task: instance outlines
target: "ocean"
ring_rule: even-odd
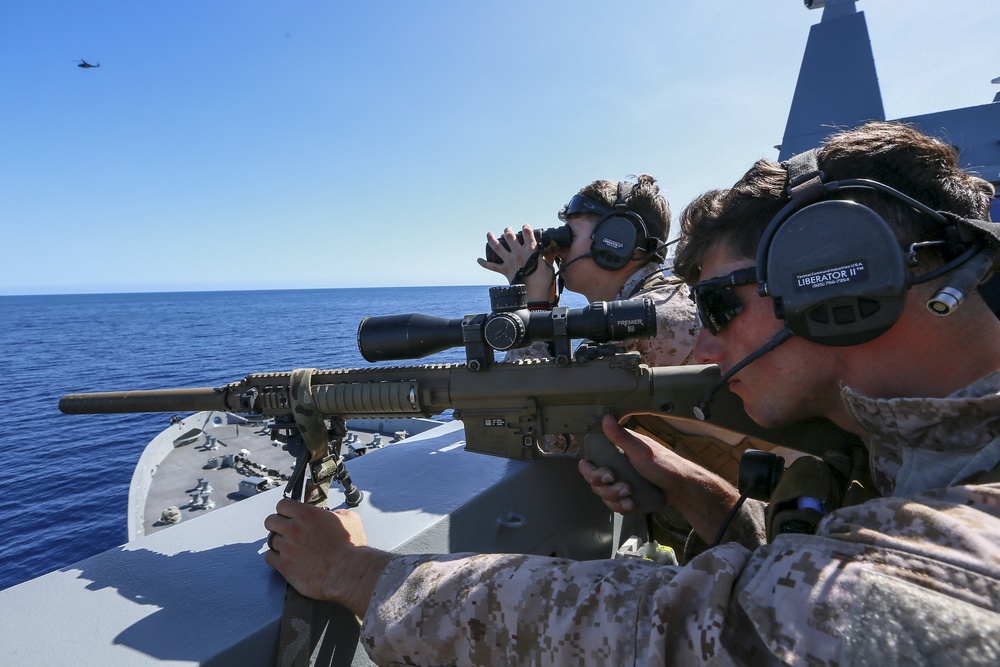
[[[367,366],[356,346],[357,326],[365,316],[416,312],[450,318],[490,311],[488,286],[432,287],[31,296],[0,296],[0,378],[6,415],[0,429],[0,579],[1,590],[126,543],[127,539],[127,496],[133,468],[147,442],[168,425],[170,414],[64,415],[57,408],[60,396],[69,393],[215,386],[237,380],[252,372],[285,371],[300,367],[343,368]],[[464,350],[455,347],[423,359],[400,363],[464,361]],[[564,304],[577,309],[587,304],[580,299],[564,298]]]

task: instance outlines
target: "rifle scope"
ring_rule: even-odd
[[[471,338],[478,338],[495,350],[507,350],[525,346],[537,341],[553,341],[561,337],[586,339],[598,343],[616,342],[629,339],[650,337],[656,334],[656,315],[652,300],[646,298],[623,301],[597,302],[579,309],[555,308],[551,311],[530,311],[524,308],[454,319],[418,314],[409,314],[367,317],[360,323],[358,331],[358,347],[364,359],[370,362],[419,358],[469,343]]]

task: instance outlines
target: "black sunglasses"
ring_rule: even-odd
[[[597,214],[603,216],[607,216],[612,213],[612,209],[605,205],[597,202],[583,195],[578,195],[573,196],[569,202],[563,209],[562,214],[566,216],[582,213],[586,213]]]
[[[756,267],[751,266],[733,271],[729,274],[700,282],[692,286],[690,296],[696,306],[702,324],[714,337],[728,323],[743,311],[743,305],[733,288],[737,286],[753,284],[757,284]]]

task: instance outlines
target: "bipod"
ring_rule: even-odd
[[[328,507],[331,480],[336,480],[344,487],[346,505],[356,507],[364,496],[353,484],[342,459],[342,444],[347,432],[345,421],[337,416],[331,417],[329,427],[316,409],[311,392],[312,369],[296,369],[291,373],[289,389],[291,407],[301,441],[295,469],[285,489],[286,497],[320,507]],[[277,663],[280,667],[310,667],[316,665],[351,665],[360,634],[360,620],[342,605],[315,600],[302,595],[287,583],[280,629]],[[288,444],[292,450],[295,444],[290,437]]]

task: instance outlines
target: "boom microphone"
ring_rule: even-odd
[[[708,419],[710,415],[709,406],[718,390],[725,386],[732,377],[748,365],[774,349],[792,336],[792,332],[787,328],[783,328],[766,344],[740,361],[718,379],[706,394],[699,406],[695,407],[693,411],[696,418],[701,421]]]

